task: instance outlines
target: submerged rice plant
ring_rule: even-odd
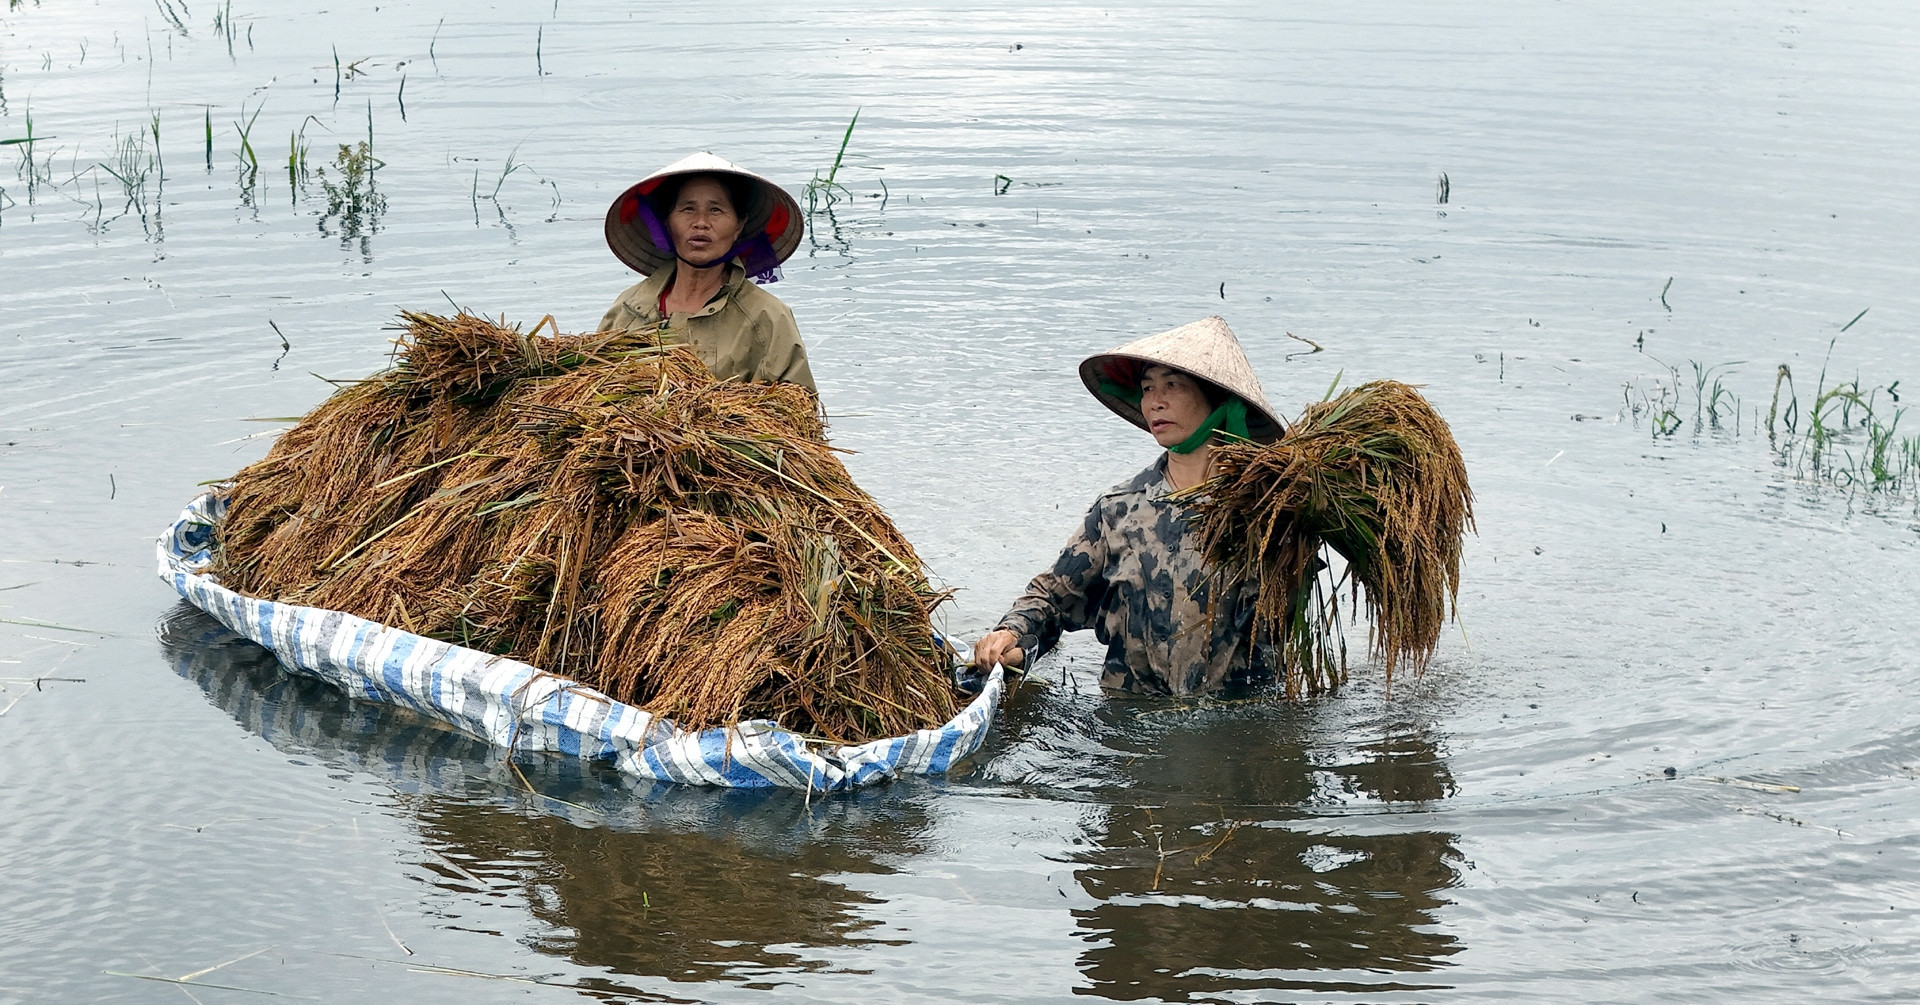
[[[157,164],[154,155],[146,149],[143,133],[116,137],[113,163],[101,162],[97,165],[121,183],[125,199],[124,212],[138,208],[143,212],[148,178],[155,173]]]
[[[372,155],[370,142],[363,141],[355,145],[340,144],[335,160],[335,173],[331,178],[324,167],[314,169],[328,200],[327,208],[317,223],[322,234],[329,234],[329,222],[337,220],[342,248],[346,248],[358,240],[362,256],[371,261],[370,238],[379,230],[379,222],[387,207],[386,198],[375,187],[375,169],[382,165]]]
[[[123,201],[113,220],[131,213],[137,216],[150,237],[157,238],[163,198],[163,175],[157,140],[159,131],[157,114],[150,123],[151,134],[156,138],[153,147],[147,146],[148,128],[126,135],[116,134],[113,145],[113,158],[109,161],[97,162],[91,170],[103,171],[120,184]],[[110,220],[103,219],[104,207],[96,200],[94,228],[99,229]]]
[[[1879,492],[1920,496],[1920,434],[1903,434],[1899,379],[1886,384],[1870,384],[1859,376],[1830,384],[1825,362],[1808,401],[1801,402],[1790,365],[1777,365],[1764,422],[1756,407],[1751,418],[1756,432],[1763,423],[1776,463],[1803,480]],[[1736,363],[1707,365],[1690,360],[1694,433],[1731,429],[1738,435],[1742,427],[1742,399],[1725,383]],[[1625,409],[1637,423],[1643,418],[1655,439],[1671,437],[1685,426],[1680,416],[1689,387],[1670,366],[1666,378],[1627,382],[1623,390]],[[1864,315],[1864,311],[1847,324],[1849,328]]]
[[[308,161],[310,146],[305,136],[305,128],[310,124],[325,126],[314,115],[308,115],[297,129],[290,132],[289,155],[287,164],[292,201],[298,201],[312,175]]]
[[[490,191],[484,194],[479,192],[480,177],[478,169],[474,173],[470,198],[475,212],[475,223],[479,223],[478,202],[483,200],[492,202],[503,226],[513,233],[513,224],[507,219],[506,205],[501,202],[502,190],[508,180],[517,173],[523,172],[538,184],[546,186],[550,191],[550,213],[546,222],[553,222],[563,201],[556,184],[541,174],[529,164],[517,160],[519,146],[509,151],[500,174],[496,178]]]
[[[845,131],[834,161],[823,178],[818,171],[805,187],[809,214],[831,206],[842,198],[852,198],[852,193],[837,181],[837,174],[842,165],[850,139],[858,120],[860,109],[856,110]]]
[[[1809,426],[1804,436],[1783,446],[1782,453],[1792,458],[1798,471],[1811,478],[1843,485],[1860,485],[1876,491],[1920,491],[1920,467],[1911,462],[1920,450],[1920,437],[1900,437],[1897,428],[1906,409],[1898,405],[1898,383],[1862,389],[1858,378],[1820,391],[1809,413]],[[1890,399],[1886,404],[1879,400],[1883,393]]]
[[[239,162],[239,177],[244,205],[253,206],[258,177],[259,161],[250,141],[251,130],[264,106],[264,101],[248,116],[243,102],[241,108],[241,117],[245,119],[244,125],[238,118],[233,124],[239,136],[240,145],[236,155]]]
[[[26,184],[29,203],[35,202],[40,187],[50,187],[52,182],[51,152],[42,157],[38,155],[38,145],[55,137],[36,135],[30,101],[24,109],[24,136],[0,140],[0,147],[14,147],[19,151],[20,159],[16,167],[16,176]]]
[[[1656,377],[1643,384],[1639,381],[1627,381],[1623,387],[1624,407],[1637,419],[1644,417],[1647,421],[1652,434],[1656,439],[1673,436],[1685,425],[1681,415],[1681,382],[1677,368],[1661,363],[1669,376],[1665,379]]]
[[[232,0],[226,0],[224,6],[216,8],[213,20],[213,29],[215,34],[224,38],[230,58],[234,57],[234,45],[236,34],[236,22],[232,7]]]
[[[154,0],[156,7],[167,25],[183,37],[191,37],[183,14],[175,9],[172,0]],[[183,11],[185,7],[184,0],[181,5]]]
[[[161,150],[161,126],[159,112],[153,109],[150,113],[150,130],[154,145],[153,154],[156,173],[163,185],[165,176],[163,156]]]
[[[1739,398],[1724,387],[1722,378],[1732,372],[1732,368],[1746,361],[1737,361],[1709,366],[1689,360],[1693,371],[1696,401],[1695,416],[1695,429],[1705,426],[1716,429],[1721,428],[1723,418],[1734,420],[1736,435],[1738,431]]]

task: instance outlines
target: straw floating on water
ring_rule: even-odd
[[[542,337],[467,314],[450,318],[409,312],[391,370],[340,390],[280,438],[265,459],[235,475],[218,541],[218,573],[228,587],[253,596],[332,609],[531,663],[697,729],[768,717],[797,732],[853,743],[940,725],[956,712],[946,654],[935,641],[930,613],[946,596],[929,585],[911,546],[828,447],[811,393],[793,385],[719,381],[686,346],[661,346],[652,334],[623,332]]]
[[[1396,381],[1375,381],[1309,407],[1275,443],[1237,443],[1214,449],[1214,477],[1187,493],[1198,509],[1197,527],[1209,562],[1224,576],[1259,584],[1255,630],[1278,644],[1289,698],[1328,691],[1346,678],[1346,653],[1338,622],[1338,594],[1318,590],[1321,546],[1329,547],[1347,560],[1354,600],[1363,602],[1371,627],[1371,650],[1385,662],[1387,678],[1401,661],[1423,670],[1457,595],[1463,535],[1472,525],[1472,498],[1463,459],[1446,423],[1414,388]]]

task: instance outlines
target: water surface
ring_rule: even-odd
[[[0,14],[0,140],[36,135],[36,169],[0,151],[0,814],[0,1002],[180,1000],[173,978],[239,959],[194,981],[331,1000],[1031,1000],[1304,1001],[1891,1000],[1920,982],[1920,728],[1915,497],[1807,481],[1768,444],[1763,417],[1780,363],[1808,397],[1821,371],[1871,387],[1920,379],[1918,21],[1905,7],[1378,5],[1340,14],[1287,5],[736,8],[678,13],[575,0],[484,8],[359,3],[300,13],[116,0],[85,6],[27,2]],[[1214,312],[1233,323],[1274,401],[1290,414],[1340,378],[1421,381],[1462,442],[1478,497],[1460,618],[1420,680],[1360,667],[1340,696],[1296,706],[1102,697],[1091,639],[1044,665],[966,771],[834,799],[637,786],[590,765],[500,755],[432,724],[297,680],[177,601],[152,574],[152,540],[198,489],[263,454],[275,424],[381,364],[396,311],[461,306],[584,330],[631,279],[599,236],[606,201],[647,170],[707,147],[799,188],[825,168],[857,107],[840,198],[772,289],[795,309],[847,463],[957,593],[949,626],[978,634],[1060,546],[1093,496],[1151,461],[1149,444],[1081,391],[1073,367],[1086,354]],[[1725,365],[1740,417],[1657,436],[1629,403],[1678,379],[1692,395],[1691,362]],[[379,202],[352,213],[336,154],[370,134]],[[305,140],[309,174],[289,178],[286,156]]]

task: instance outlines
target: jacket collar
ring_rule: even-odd
[[[704,307],[686,316],[693,318],[709,316],[724,308],[737,294],[742,283],[746,282],[745,268],[736,260],[730,260],[725,267],[725,277],[721,289]],[[649,307],[657,305],[661,294],[677,271],[680,263],[675,260],[655,272],[642,284],[640,298],[641,302]]]

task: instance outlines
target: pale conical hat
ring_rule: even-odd
[[[614,201],[606,216],[605,231],[607,242],[617,257],[640,273],[648,275],[676,258],[664,222],[655,215],[647,199],[669,176],[710,173],[737,176],[754,194],[748,205],[734,207],[742,221],[740,244],[743,248],[763,233],[776,265],[790,257],[799,245],[805,225],[797,199],[775,183],[709,152],[694,153],[655,172],[627,189]],[[749,261],[749,271],[756,271]]]
[[[1249,405],[1247,419],[1248,433],[1255,441],[1270,442],[1280,435],[1285,427],[1268,400],[1234,333],[1221,317],[1212,316],[1090,356],[1080,364],[1079,373],[1088,390],[1112,411],[1145,430],[1149,427],[1138,406],[1102,389],[1102,380],[1125,386],[1136,385],[1143,366],[1157,363],[1199,377],[1243,399]]]

